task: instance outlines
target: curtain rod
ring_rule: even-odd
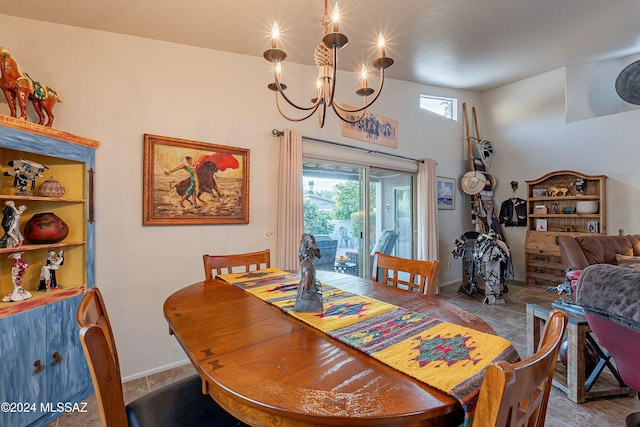
[[[311,141],[327,144],[338,146],[350,149],[365,151],[371,154],[377,154],[389,156],[417,162],[424,163],[424,160],[407,157],[395,154],[378,151],[340,143],[321,139],[310,137],[302,136],[302,138]],[[272,132],[273,136],[280,137],[284,135],[284,132],[273,128]]]

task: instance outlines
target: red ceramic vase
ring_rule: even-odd
[[[25,239],[34,244],[48,244],[60,242],[68,236],[69,232],[69,227],[61,218],[50,212],[35,214],[26,224],[24,230],[24,235]]]

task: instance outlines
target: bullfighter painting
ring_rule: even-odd
[[[146,134],[144,142],[145,146],[144,171],[144,225],[205,224],[227,224],[248,223],[249,201],[249,150],[239,148]]]

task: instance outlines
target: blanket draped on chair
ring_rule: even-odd
[[[640,270],[606,264],[596,264],[583,269],[577,285],[577,297],[576,302],[586,311],[608,318],[621,325],[640,332],[640,311],[638,307],[640,299]]]

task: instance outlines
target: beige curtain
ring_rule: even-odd
[[[423,162],[419,163],[418,170],[418,191],[417,202],[418,206],[417,210],[418,218],[418,250],[417,259],[424,260],[434,260],[438,259],[438,233],[437,220],[437,192],[436,161],[432,159],[423,159]]]
[[[302,135],[300,131],[291,129],[284,129],[283,135],[280,142],[280,162],[278,208],[277,231],[277,263],[276,267],[287,270],[295,270],[299,268],[298,252],[300,240],[304,227],[302,180]]]

